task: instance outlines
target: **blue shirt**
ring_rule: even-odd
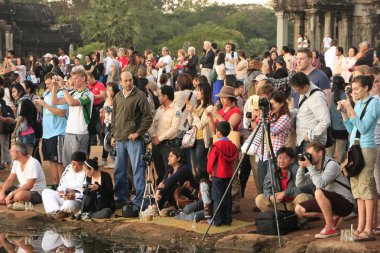
[[[377,121],[380,116],[380,106],[378,100],[375,98],[372,99],[367,107],[366,112],[362,120],[360,120],[361,114],[365,106],[368,101],[372,96],[368,96],[364,101],[359,100],[355,106],[354,110],[356,114],[356,118],[351,118],[344,121],[345,126],[347,130],[350,134],[350,146],[352,146],[355,140],[356,133],[359,129],[360,135],[361,133],[360,140],[360,146],[363,148],[376,148],[375,139],[375,129]]]
[[[65,134],[66,125],[68,116],[69,108],[68,104],[60,105],[52,105],[51,100],[52,93],[48,90],[43,95],[44,101],[49,105],[55,108],[66,110],[66,117],[62,117],[55,115],[50,111],[44,107],[43,110],[43,134],[42,138],[45,139],[49,139],[56,136],[63,135]],[[57,93],[57,97],[59,98],[63,97],[63,93],[64,92],[60,91]]]
[[[332,101],[330,109],[331,125],[332,129],[338,131],[342,130],[346,130],[346,128],[343,122],[342,116],[341,112],[337,110],[337,105],[335,105],[334,100],[334,93],[336,92],[331,92],[331,101]],[[336,91],[339,92],[339,101],[347,98],[345,94],[344,91]]]

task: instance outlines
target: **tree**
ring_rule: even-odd
[[[177,36],[165,42],[161,43],[157,49],[165,46],[169,48],[173,52],[179,49],[183,49],[187,51],[187,47],[184,48],[184,44],[186,46],[191,45],[198,49],[201,49],[203,45],[203,41],[207,40],[215,42],[219,45],[223,45],[228,42],[232,42],[239,48],[245,48],[245,40],[243,35],[238,31],[226,29],[211,22],[208,22],[204,24],[199,24],[195,26],[188,30],[185,34]]]
[[[251,56],[255,55],[258,56],[262,56],[262,55],[266,50],[268,46],[268,42],[266,39],[262,38],[253,38],[247,42],[246,45],[245,50],[247,55]]]

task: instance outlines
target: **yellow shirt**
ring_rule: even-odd
[[[171,140],[177,137],[182,114],[180,109],[172,102],[166,109],[163,105],[158,108],[151,127],[150,131],[149,131],[152,137],[156,137],[157,136],[160,141],[167,140]]]

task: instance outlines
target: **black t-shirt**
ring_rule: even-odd
[[[84,64],[83,66],[86,71],[89,71],[93,65],[96,65],[92,62],[89,64]]]
[[[104,69],[104,65],[103,63],[99,63],[96,65],[95,66],[93,73],[95,80],[99,80],[100,78],[103,74]]]
[[[19,116],[21,116],[27,119],[28,124],[34,129],[36,129],[37,112],[36,108],[30,99],[24,99],[19,106],[21,106]]]

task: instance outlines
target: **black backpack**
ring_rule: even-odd
[[[95,135],[99,133],[100,133],[101,128],[100,115],[99,111],[93,106],[91,113],[90,121],[88,125],[88,130],[90,135]],[[89,111],[88,106],[87,104],[84,108],[86,114],[89,115]]]
[[[5,103],[1,103],[1,116],[4,117],[9,117],[13,119],[15,119],[15,116],[11,107],[7,106]],[[2,125],[2,129],[1,133],[4,134],[11,134],[13,133],[15,129],[16,123],[11,123],[3,122]]]

